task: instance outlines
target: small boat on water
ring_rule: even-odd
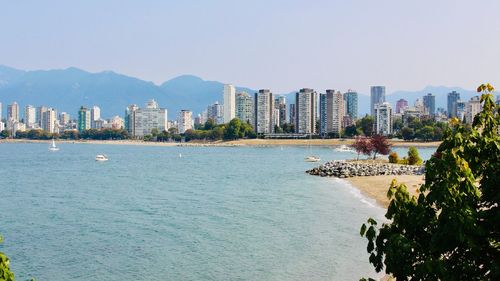
[[[95,161],[108,161],[108,160],[107,156],[103,154],[100,154],[95,157]]]
[[[49,149],[48,147],[49,151],[59,151],[59,148],[56,146],[55,141],[53,138],[52,143],[49,147]]]
[[[321,159],[317,156],[311,155],[306,157],[305,157],[304,161],[307,162],[319,162]]]
[[[339,147],[335,148],[335,151],[338,152],[346,152],[355,153],[355,151],[347,146],[346,145],[342,145]]]

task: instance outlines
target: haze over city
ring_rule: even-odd
[[[3,1],[0,5],[0,24],[1,28],[0,63],[26,70],[67,68],[73,66],[94,72],[112,70],[159,84],[178,75],[193,74],[204,78],[254,88],[269,88],[278,93],[286,93],[304,87],[323,89],[333,88],[342,90],[353,89],[367,94],[371,85],[385,85],[389,93],[396,90],[417,90],[429,85],[457,86],[470,89],[485,81],[500,85],[498,73],[500,39],[496,35],[500,30],[499,1],[453,1],[407,2],[395,1],[207,1],[140,1],[83,1],[79,2],[55,1]]]

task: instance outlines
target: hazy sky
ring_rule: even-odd
[[[470,89],[487,80],[500,88],[500,0],[450,0],[388,1],[381,0],[351,1],[295,1],[291,0],[275,1],[198,0],[166,1],[83,0],[79,1],[18,1],[0,0],[0,64],[28,70],[63,68],[74,66],[93,72],[111,70],[154,82],[158,84],[181,74],[195,74],[207,80],[214,80],[254,88],[269,88],[277,93],[290,91],[303,87],[310,87],[322,91],[327,88],[346,90],[351,88],[367,94],[370,85],[386,85],[388,91],[421,89],[427,85],[459,86]]]

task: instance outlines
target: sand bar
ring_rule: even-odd
[[[389,200],[387,197],[387,192],[393,179],[397,179],[398,183],[402,183],[406,184],[408,190],[411,195],[418,195],[417,189],[424,183],[424,175],[392,175],[388,176],[382,175],[384,176],[351,177],[345,179],[355,187],[359,189],[362,193],[376,200],[379,205],[385,208],[387,208],[389,204]]]

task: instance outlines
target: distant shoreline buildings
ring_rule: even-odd
[[[92,129],[125,129],[131,137],[141,139],[155,131],[160,132],[173,128],[181,135],[187,131],[202,127],[210,119],[217,125],[228,124],[234,117],[251,125],[258,135],[275,135],[291,133],[306,135],[319,135],[323,137],[340,137],[345,129],[355,124],[359,117],[358,93],[352,89],[344,93],[329,88],[322,94],[310,88],[303,88],[294,94],[294,99],[288,105],[285,96],[275,95],[268,89],[262,89],[252,94],[237,90],[232,84],[225,84],[222,90],[223,105],[216,102],[207,106],[206,110],[196,115],[190,109],[182,109],[174,120],[167,120],[167,109],[160,107],[155,100],[149,100],[144,108],[131,103],[125,110],[123,117],[115,116],[104,120],[99,105],[81,106],[75,120],[65,111],[58,115],[56,109],[42,105],[37,107],[27,104],[22,111],[16,101],[8,104],[5,119],[2,105],[0,101],[0,131],[7,130],[13,135],[18,131],[40,129],[52,133],[60,133],[68,130],[82,132]],[[475,115],[481,110],[481,104],[478,96],[472,98],[468,101],[461,100],[460,93],[453,91],[447,94],[447,110],[436,107],[436,96],[430,92],[410,106],[407,100],[401,99],[395,103],[395,109],[386,100],[386,86],[371,86],[370,91],[370,111],[373,118],[373,133],[391,136],[394,132],[393,124],[398,119],[407,127],[409,120],[430,118],[441,121],[454,117],[471,125]],[[496,103],[500,103],[498,96]]]

